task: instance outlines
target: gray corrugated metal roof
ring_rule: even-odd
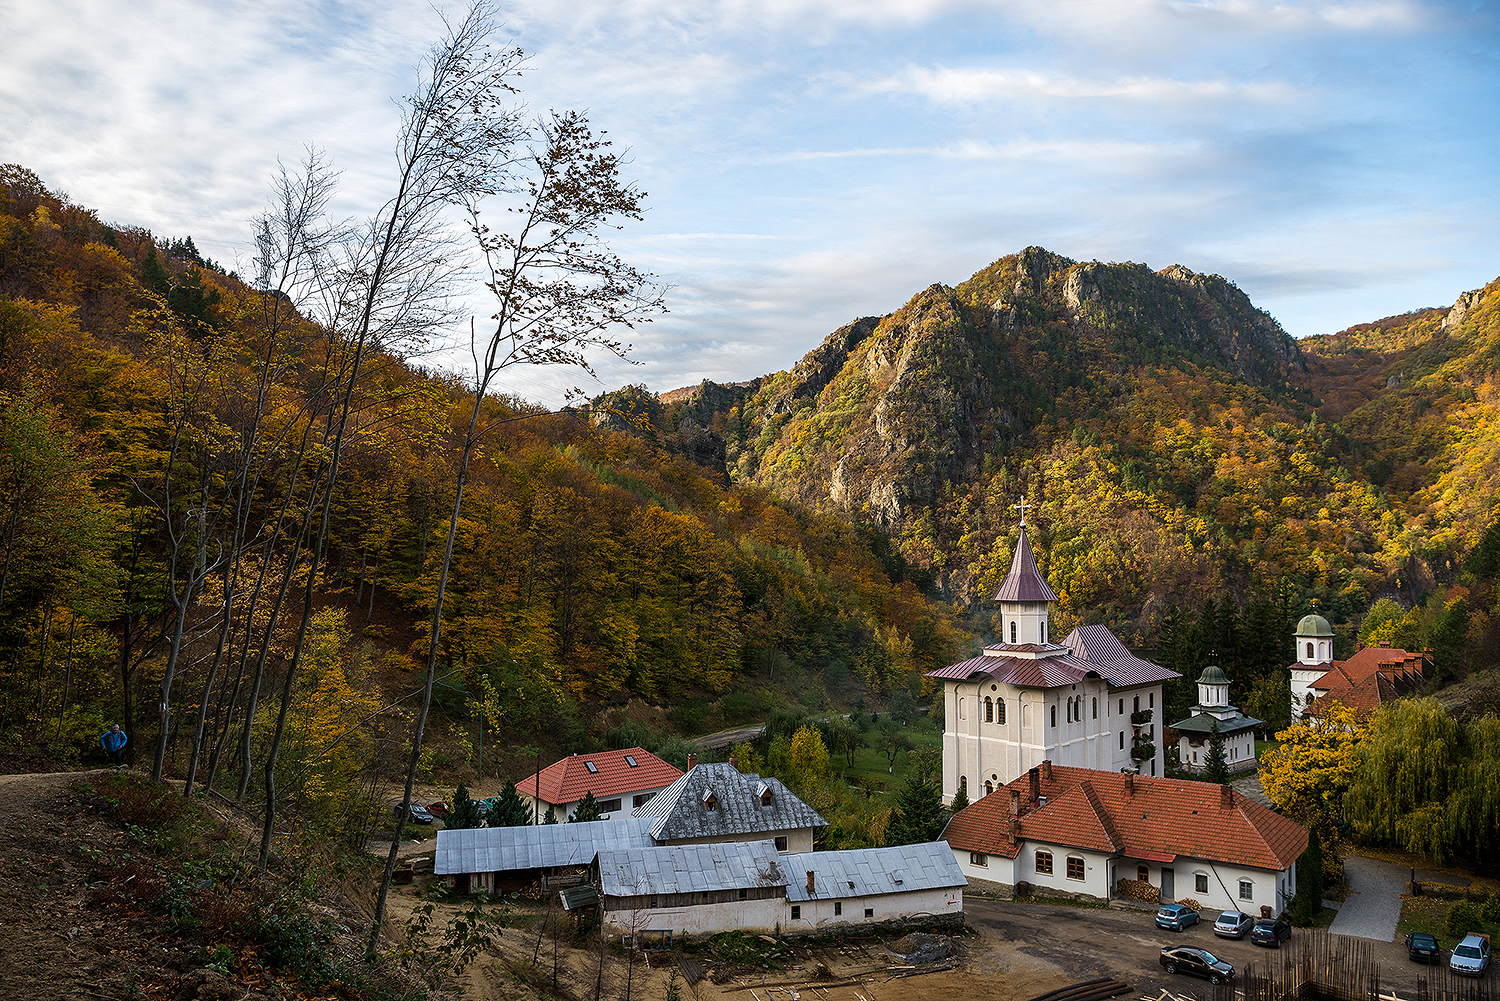
[[[650,823],[634,818],[619,820],[528,826],[438,831],[434,867],[435,875],[516,870],[587,864],[603,849],[651,845]]]
[[[1210,734],[1216,717],[1209,712],[1195,712],[1192,716],[1182,721],[1170,724],[1170,728],[1179,732]],[[1264,721],[1247,716],[1237,710],[1230,720],[1219,720],[1220,733],[1224,735],[1240,732],[1263,725]]]
[[[804,853],[782,856],[783,866],[788,872],[787,897],[792,903],[812,899],[834,899],[963,886],[967,883],[951,848],[945,841],[877,848]],[[808,892],[806,874],[813,872],[813,893]]]
[[[658,841],[703,837],[767,833],[825,826],[828,822],[775,778],[740,773],[735,766],[727,763],[697,765],[634,812],[634,818],[650,820],[652,836]],[[758,789],[763,784],[772,795],[772,805],[764,806]],[[711,793],[717,808],[710,810],[705,805]]]
[[[728,842],[708,844],[615,849],[599,852],[600,891],[607,896],[623,896],[701,892],[786,885],[786,877],[773,842],[768,840],[756,842]]]

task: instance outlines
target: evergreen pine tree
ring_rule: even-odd
[[[965,788],[961,786],[955,794],[950,804],[949,809],[950,814],[957,814],[968,806],[969,802]]]
[[[550,825],[555,824],[558,822],[551,804],[549,804],[543,818],[543,824]]]
[[[141,266],[142,282],[148,290],[164,297],[170,293],[171,289],[170,277],[158,258],[155,246],[150,246],[147,255],[143,260]]]
[[[520,796],[514,782],[507,782],[490,813],[490,826],[501,827],[527,826],[531,823],[532,813],[530,808]]]
[[[1225,741],[1219,727],[1219,722],[1216,716],[1213,720],[1209,741],[1209,748],[1204,769],[1204,780],[1221,785],[1228,782],[1229,774],[1225,752]]]
[[[886,833],[886,845],[896,845],[931,842],[938,839],[949,817],[949,812],[941,804],[941,792],[936,785],[924,781],[916,774],[912,774],[897,794],[894,811]]]
[[[478,828],[483,824],[477,803],[471,798],[464,783],[460,782],[455,792],[451,811],[444,822],[446,829],[467,829]]]
[[[1297,865],[1296,907],[1298,923],[1311,926],[1322,908],[1323,872],[1321,842],[1317,827],[1313,825],[1309,830],[1309,843]]]
[[[602,813],[596,800],[591,791],[587,791],[578,802],[573,815],[569,818],[569,822],[582,822],[597,821],[602,819]]]

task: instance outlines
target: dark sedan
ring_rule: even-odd
[[[1443,952],[1436,938],[1431,934],[1419,932],[1412,932],[1405,937],[1410,961],[1427,963],[1442,962]]]
[[[1195,948],[1175,947],[1162,949],[1159,958],[1159,963],[1169,974],[1184,973],[1203,978],[1216,985],[1234,979],[1235,971],[1232,965],[1222,961],[1206,950]]]
[[[1280,947],[1281,943],[1290,939],[1292,932],[1290,924],[1286,920],[1276,919],[1261,919],[1256,922],[1250,933],[1250,939],[1252,943],[1276,948]]]

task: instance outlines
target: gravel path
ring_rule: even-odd
[[[1374,859],[1351,855],[1345,859],[1345,874],[1352,892],[1342,904],[1329,930],[1332,933],[1390,942],[1394,939],[1402,908],[1401,895],[1405,890],[1409,872],[1408,868]]]

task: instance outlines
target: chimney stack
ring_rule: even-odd
[[[1221,809],[1228,810],[1233,808],[1233,791],[1231,785],[1225,784],[1221,786]]]
[[[691,770],[697,765],[697,754],[690,752],[687,756],[687,769]]]
[[[1040,777],[1038,768],[1034,767],[1028,771],[1031,801],[1036,802],[1040,797]]]
[[[806,871],[806,886],[807,892],[810,896],[814,893],[815,881],[815,875],[814,871]]]
[[[1052,762],[1048,759],[1044,759],[1041,765],[1042,775],[1045,780],[1050,783],[1052,780]]]
[[[1019,790],[1013,788],[1009,790],[1010,798],[1010,814],[1013,818],[1020,815],[1020,803],[1021,795]]]
[[[1015,846],[1017,842],[1019,833],[1019,818],[1013,818],[1009,821],[1007,830],[1009,845]]]
[[[1388,640],[1380,640],[1378,646],[1382,649],[1387,649],[1391,648],[1391,642]]]
[[[738,761],[736,757],[730,757],[727,762],[738,771]]]
[[[1134,773],[1131,771],[1125,771],[1125,786],[1128,796],[1133,797],[1134,791]]]

